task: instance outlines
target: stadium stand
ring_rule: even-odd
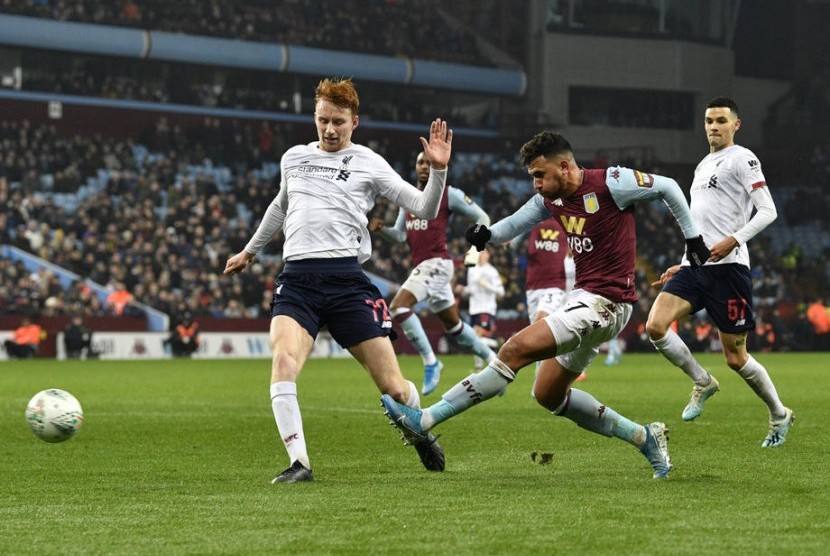
[[[150,0],[111,2],[58,2],[19,0],[4,0],[0,5],[0,13],[78,22],[101,24],[252,41],[279,42],[339,50],[346,44],[351,51],[398,56],[411,56],[470,65],[492,65],[479,49],[475,35],[467,30],[451,27],[435,8],[436,3],[414,9],[410,3],[380,0],[318,0],[311,2],[292,0],[259,1],[255,0],[188,0],[177,2]],[[387,26],[389,20],[402,21],[403,25]]]
[[[51,317],[79,312],[91,317],[108,314],[102,294],[122,282],[144,310],[169,315],[172,322],[186,312],[198,317],[250,318],[268,314],[271,282],[281,266],[279,237],[249,271],[229,280],[221,274],[227,255],[241,249],[275,192],[274,181],[285,145],[313,139],[312,125],[201,114],[185,118],[150,111],[141,117],[143,124],[115,132],[108,114],[73,130],[3,112],[0,136],[0,244],[20,249],[79,277],[66,283],[66,275],[44,267],[33,270],[6,251],[0,259],[0,315],[38,314]],[[238,0],[94,3],[0,0],[0,13],[218,37],[288,43],[336,49],[346,40],[356,51],[391,56],[415,56],[473,65],[490,65],[473,34],[447,32],[451,19],[430,10],[413,10],[408,2],[376,1],[316,2]],[[789,179],[770,179],[780,218],[752,246],[756,300],[763,318],[760,327],[773,326],[776,334],[758,333],[766,350],[800,345],[795,337],[806,307],[830,277],[830,239],[824,219],[830,200],[823,186],[830,182],[830,151],[826,130],[815,123],[827,120],[827,79],[822,74],[791,92],[770,110],[764,133],[773,138],[793,122],[811,126],[808,170]],[[71,60],[65,73],[48,65],[28,75],[24,89],[101,97],[282,111],[291,96],[272,76],[253,87],[243,71],[228,70],[226,88],[193,72],[180,81],[144,79],[147,75],[104,71],[81,55],[51,52],[51,64]],[[486,149],[471,141],[455,148],[449,181],[470,194],[497,222],[531,194],[526,174],[516,159],[517,139],[489,142]],[[626,334],[630,347],[651,350],[639,333],[656,290],[648,285],[665,267],[680,259],[682,240],[664,206],[638,205],[639,264],[638,281],[641,298]],[[524,319],[524,251],[496,250],[492,261],[508,279],[499,318]],[[363,128],[358,140],[383,153],[403,176],[410,177],[416,134],[369,132]],[[594,145],[592,165],[620,164],[675,176],[684,184],[691,168],[662,168],[646,147],[628,152]],[[365,267],[393,287],[405,278],[410,259],[405,245],[374,241],[376,255]],[[433,111],[405,95],[375,105],[374,119],[389,122],[420,122]],[[463,282],[463,224],[453,225],[449,247],[458,264],[458,281]],[[451,122],[495,129],[497,122],[486,114],[476,119],[457,112]],[[397,208],[381,202],[374,212],[391,224]],[[405,22],[409,33],[391,32],[382,22],[393,17]],[[702,316],[685,331],[691,336],[707,329]],[[282,11],[279,22],[271,15],[276,3]],[[704,339],[695,339],[701,346],[713,347]],[[85,114],[104,114],[91,107]]]
[[[0,217],[0,237],[9,244],[34,254],[109,289],[121,281],[140,303],[169,315],[257,317],[267,309],[269,284],[280,266],[278,241],[252,270],[228,281],[221,273],[227,255],[241,248],[272,196],[276,160],[264,160],[253,132],[231,126],[223,133],[223,122],[207,121],[193,129],[185,129],[159,118],[145,131],[146,145],[131,140],[119,141],[101,135],[64,137],[49,126],[15,121],[0,122],[4,147],[0,167],[0,199],[6,209]],[[819,234],[820,220],[790,224],[786,207],[800,198],[800,189],[773,190],[784,217],[752,247],[759,305],[786,306],[784,317],[790,318],[798,311],[791,308],[815,294],[816,284],[800,283],[800,276],[815,276],[806,270],[827,253],[826,234]],[[19,262],[0,258],[2,302],[0,312],[51,314],[82,312],[87,315],[104,315],[108,309],[79,281],[64,289],[49,271],[30,273]],[[471,193],[498,221],[531,194],[513,155],[506,153],[458,153],[452,169],[452,183]],[[664,267],[679,259],[682,242],[666,209],[661,204],[639,205],[640,266],[638,270],[642,308],[647,308],[657,293],[648,285]],[[505,250],[496,251],[493,261],[507,279],[507,294],[501,305],[500,318],[526,318],[522,288],[524,253]],[[376,255],[366,269],[397,284],[404,280],[408,257],[405,247],[375,241]],[[804,232],[821,239],[800,251],[793,270],[786,267],[788,248]],[[465,248],[462,229],[453,227],[450,247],[459,264],[459,282],[465,278],[460,262]],[[388,221],[394,220],[395,207],[380,203],[376,212]],[[219,130],[204,144],[191,142],[187,137],[208,137],[207,129]],[[792,210],[802,222],[807,216]],[[213,162],[207,153],[222,157]]]

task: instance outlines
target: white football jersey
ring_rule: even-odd
[[[280,197],[287,193],[286,214],[283,229],[285,239],[283,254],[284,260],[295,260],[307,258],[328,258],[357,256],[360,263],[371,257],[371,243],[367,225],[367,214],[375,204],[375,196],[382,195],[397,204],[401,190],[408,188],[416,189],[400,177],[384,158],[365,146],[354,144],[347,148],[336,152],[327,152],[319,149],[316,141],[305,145],[297,145],[285,152],[281,161]]]
[[[708,155],[696,167],[690,193],[691,198],[690,209],[694,223],[702,235],[707,246],[711,246],[729,236],[733,235],[747,224],[751,216],[754,206],[750,196],[753,190],[766,186],[766,182],[758,159],[753,152],[739,145],[733,145]],[[748,250],[745,242],[717,263],[707,262],[707,265],[716,264],[737,263],[749,267],[750,263]],[[684,256],[683,264],[689,264]]]
[[[473,315],[485,313],[486,314],[495,315],[497,310],[497,296],[503,296],[505,292],[501,278],[496,268],[491,264],[488,263],[484,265],[477,265],[468,269],[467,274],[467,290],[469,294],[469,314]]]

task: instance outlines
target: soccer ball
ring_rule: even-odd
[[[25,413],[27,422],[33,433],[42,440],[52,443],[62,442],[74,436],[81,427],[83,420],[83,413],[80,403],[72,394],[60,389],[48,389],[37,393],[29,402]]]

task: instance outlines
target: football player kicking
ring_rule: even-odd
[[[592,432],[621,439],[635,446],[652,466],[654,478],[667,478],[672,466],[667,444],[667,427],[660,422],[641,425],[621,415],[586,392],[570,386],[598,353],[598,346],[616,336],[629,320],[636,297],[634,268],[636,252],[634,203],[661,199],[668,205],[683,232],[690,261],[698,267],[709,258],[709,252],[693,222],[686,201],[678,184],[670,178],[619,167],[592,170],[580,168],[575,161],[572,148],[564,136],[544,130],[521,147],[520,155],[538,193],[513,214],[493,225],[491,230],[479,224],[467,229],[467,240],[481,250],[488,243],[499,245],[525,232],[552,215],[562,223],[574,258],[576,273],[574,288],[563,306],[518,332],[500,348],[497,358],[480,372],[472,374],[444,393],[440,401],[422,410],[405,406],[388,396],[381,396],[386,413],[409,442],[422,441],[434,426],[492,397],[514,380],[520,369],[536,361],[542,361],[534,388],[536,402],[556,416],[561,416]]]

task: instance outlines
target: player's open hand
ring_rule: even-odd
[[[430,131],[429,140],[420,137],[424,152],[431,164],[432,168],[438,170],[442,170],[446,168],[450,159],[452,143],[453,131],[448,129],[447,122],[437,117],[431,124]]]
[[[256,256],[242,249],[242,251],[228,259],[223,274],[226,275],[232,275],[240,272],[245,269],[248,265],[252,263]]]

